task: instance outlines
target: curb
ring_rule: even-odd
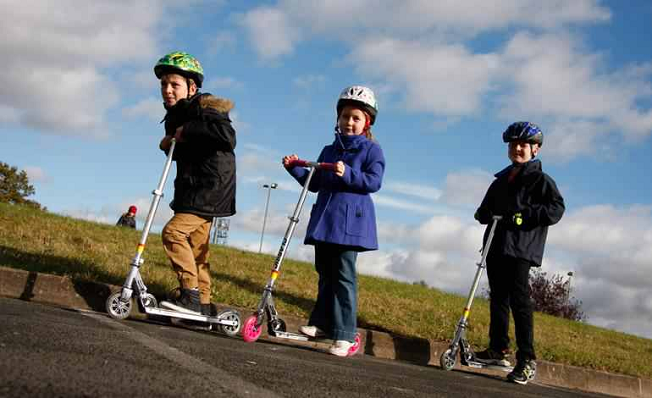
[[[0,266],[0,296],[71,308],[105,312],[105,301],[110,294],[120,289],[120,286],[91,282],[79,282],[66,277],[21,270]],[[591,392],[635,398],[652,396],[652,380],[637,377],[615,374],[545,361],[537,361],[537,383]],[[439,357],[448,347],[448,343],[393,336],[387,333],[364,329],[359,329],[365,354],[385,359],[400,360],[422,365],[439,366]],[[291,341],[270,337],[264,327],[261,339],[287,344],[319,348],[325,348],[325,343]],[[461,368],[459,362],[454,369],[462,371],[504,377],[504,372],[494,370]],[[295,330],[306,321],[298,318],[284,317],[288,330]],[[130,318],[146,320],[147,315],[138,311],[138,305],[134,305]],[[243,320],[251,309],[239,309]]]

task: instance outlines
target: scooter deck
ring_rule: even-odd
[[[274,332],[274,335],[269,336],[285,339],[297,341],[313,342],[320,343],[326,343],[330,344],[336,341],[331,338],[323,336],[317,337],[313,337],[305,335],[300,333],[286,332]]]
[[[195,321],[202,322],[209,324],[218,324],[230,326],[237,326],[238,322],[233,320],[229,320],[223,319],[218,316],[207,316],[199,314],[194,314],[171,310],[159,308],[154,308],[146,307],[144,311],[148,314],[163,316],[174,318],[178,318]]]
[[[278,331],[273,333],[273,336],[270,332],[270,336],[285,339],[299,341],[316,341],[316,339],[302,334],[289,332],[282,332]]]
[[[464,366],[468,366],[467,367],[479,369],[482,368],[495,370],[499,370],[507,373],[512,371],[513,370],[513,366],[507,366],[495,365],[487,364],[476,361],[468,361],[465,363],[460,363]]]

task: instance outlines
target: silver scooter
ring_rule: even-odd
[[[137,302],[146,314],[167,317],[175,320],[179,319],[204,323],[206,326],[204,330],[218,330],[231,337],[235,336],[241,328],[241,320],[238,311],[227,309],[218,312],[216,316],[208,316],[181,312],[160,308],[154,295],[148,293],[139,270],[144,261],[142,255],[144,251],[146,242],[160,201],[163,195],[163,189],[171,166],[176,140],[172,139],[162,175],[156,189],[152,192],[154,196],[151,203],[136,254],[131,261],[131,269],[120,291],[109,296],[106,301],[106,310],[112,318],[122,320],[128,317],[132,308],[132,295],[136,298]]]
[[[486,260],[494,235],[497,224],[502,218],[502,216],[493,216],[491,228],[486,242],[482,250],[482,255],[481,260],[477,265],[477,269],[469,295],[461,317],[457,326],[454,337],[448,349],[441,354],[440,359],[440,364],[442,368],[448,371],[453,369],[457,361],[457,355],[459,352],[461,363],[464,366],[475,368],[489,368],[498,369],[509,373],[514,368],[495,365],[490,365],[480,362],[475,358],[475,354],[466,338],[466,329],[468,325],[468,320],[472,303],[483,271],[486,267]]]
[[[287,251],[290,240],[299,221],[299,217],[308,192],[308,187],[316,169],[335,171],[336,165],[332,163],[323,163],[301,160],[296,160],[291,163],[291,166],[305,167],[310,169],[293,214],[290,218],[290,222],[283,238],[271,272],[271,275],[265,287],[260,301],[256,311],[246,319],[243,326],[242,335],[245,342],[254,342],[261,336],[263,323],[267,317],[268,334],[274,337],[298,341],[309,341],[329,340],[320,338],[312,338],[302,334],[287,332],[285,321],[280,318],[274,304],[272,293],[274,284],[280,273],[280,268]],[[356,333],[353,346],[349,349],[348,356],[356,354],[361,344],[360,334]]]

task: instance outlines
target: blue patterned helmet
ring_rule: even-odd
[[[531,144],[537,144],[542,147],[543,139],[543,134],[540,128],[535,124],[528,122],[514,122],[502,133],[503,141],[507,143],[514,141],[524,141]]]

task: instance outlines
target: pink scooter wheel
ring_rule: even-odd
[[[349,350],[347,356],[351,356],[355,355],[359,351],[361,344],[361,337],[359,333],[356,333],[354,341],[354,343]]]
[[[245,342],[255,342],[259,337],[262,331],[262,325],[259,327],[257,327],[257,315],[255,314],[247,318],[244,323],[242,331],[242,337]]]

